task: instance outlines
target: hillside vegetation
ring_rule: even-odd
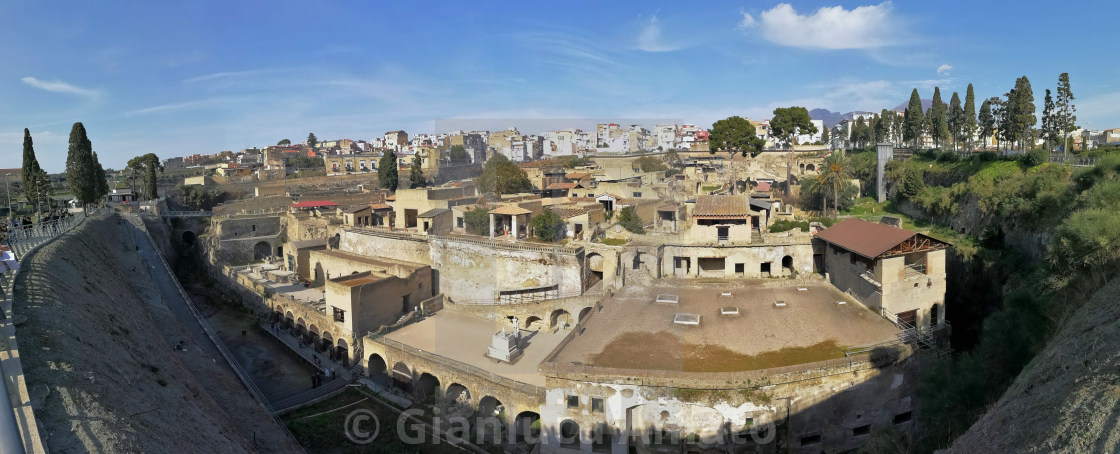
[[[983,154],[962,160],[952,153],[924,152],[907,161],[894,161],[887,167],[886,180],[893,203],[880,207],[887,211],[896,211],[934,227],[930,233],[961,245],[952,252],[950,268],[956,268],[946,297],[947,312],[954,329],[954,346],[960,353],[951,359],[939,360],[929,368],[918,388],[923,432],[919,445],[922,451],[947,446],[949,442],[966,431],[1005,390],[1092,295],[1114,277],[1120,263],[1120,151],[1107,150],[1096,152],[1100,159],[1094,167],[1075,167],[1045,163],[1034,153],[1014,158]],[[852,175],[874,185],[874,168],[855,168]],[[853,165],[868,161],[868,153],[853,154]],[[1111,435],[1095,433],[1088,437],[1094,441]],[[1008,439],[1008,447],[1018,440]]]

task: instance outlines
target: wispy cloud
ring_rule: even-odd
[[[949,76],[953,68],[951,65],[946,64],[942,64],[935,70],[939,76]]]
[[[184,84],[188,84],[205,81],[226,79],[244,76],[260,74],[275,71],[274,69],[256,69],[254,70],[235,71],[214,73],[190,78],[183,81]]]
[[[90,89],[80,87],[58,80],[51,81],[41,80],[31,76],[20,79],[26,84],[44,90],[53,92],[74,94],[86,97],[93,98],[99,97],[102,93],[100,90]]]
[[[678,44],[667,44],[662,36],[662,26],[655,14],[642,28],[638,38],[638,49],[648,52],[667,52],[680,49],[682,46]]]
[[[897,35],[896,26],[897,22],[893,16],[890,1],[878,5],[862,6],[846,11],[843,6],[823,7],[811,15],[801,15],[791,5],[784,3],[761,13],[759,22],[761,31],[764,38],[776,44],[793,47],[829,49],[872,49],[895,44]],[[753,16],[743,12],[743,20],[740,26],[753,27],[755,23]]]
[[[128,111],[123,114],[125,117],[140,115],[157,114],[212,106],[232,100],[229,98],[210,98],[205,99],[174,103],[155,106]]]
[[[753,16],[747,12],[741,10],[740,13],[742,15],[742,19],[739,25],[741,28],[748,29],[754,28],[757,24],[757,20]]]

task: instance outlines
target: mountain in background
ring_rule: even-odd
[[[831,128],[837,125],[841,121],[845,119],[850,119],[855,111],[843,113],[839,112],[833,112],[827,109],[821,108],[816,108],[809,111],[810,118],[814,120],[821,120],[827,128]],[[921,99],[923,111],[928,111],[932,104],[932,99]],[[906,101],[891,110],[904,111],[908,105],[908,101]],[[875,114],[879,111],[873,111]]]
[[[922,107],[923,111],[928,111],[932,104],[932,99],[921,99]],[[893,110],[904,111],[908,106],[909,100],[895,107]],[[947,105],[949,101],[944,101]],[[976,105],[979,107],[979,104]]]
[[[809,111],[810,118],[814,120],[821,120],[826,128],[831,128],[838,124],[842,119],[849,118],[852,112],[843,113],[837,112],[831,112],[829,109],[817,108]]]

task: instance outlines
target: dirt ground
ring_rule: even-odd
[[[299,447],[289,442],[282,428],[247,392],[198,329],[197,323],[185,323],[168,286],[169,276],[152,260],[151,247],[139,247],[132,226],[114,216],[100,216],[87,219],[80,227],[40,249],[25,264],[18,278],[14,313],[28,317],[17,329],[23,365],[44,443],[50,452],[299,452]],[[172,348],[181,339],[189,346],[185,352]]]
[[[248,317],[244,311],[230,304],[222,304],[211,291],[196,284],[189,284],[184,286],[194,300],[196,305],[204,315],[246,372],[270,402],[279,400],[307,390],[311,386],[310,377],[316,370],[268,334],[262,331],[252,318]]]
[[[843,357],[844,348],[894,339],[899,330],[890,322],[828,286],[805,284],[804,287],[767,287],[763,286],[696,288],[651,288],[616,296],[603,302],[601,311],[595,311],[582,322],[587,330],[566,345],[553,360],[559,363],[575,362],[602,367],[699,372],[721,372],[762,369],[809,363]],[[699,325],[680,325],[672,323],[676,314],[693,314],[701,316]],[[655,303],[659,293],[678,295],[678,304]],[[738,315],[722,315],[724,307],[738,309]],[[774,306],[778,300],[787,304],[780,308]],[[721,296],[728,291],[732,296]]]
[[[691,372],[724,372],[765,369],[813,362],[844,357],[843,349],[833,339],[804,347],[789,347],[756,355],[747,355],[730,350],[720,345],[683,343],[679,337],[668,332],[650,333],[629,332],[618,336],[609,343],[601,353],[593,355],[591,365],[628,369],[677,370]]]

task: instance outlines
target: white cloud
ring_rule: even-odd
[[[1079,126],[1095,129],[1105,129],[1116,127],[1120,122],[1120,92],[1112,92],[1095,95],[1083,96],[1081,101],[1076,103]]]
[[[682,46],[667,44],[663,41],[661,25],[656,15],[651,17],[641,31],[638,38],[638,49],[648,52],[666,52],[679,49]]]
[[[741,10],[740,12],[742,16],[742,19],[740,23],[740,27],[749,29],[755,27],[757,23],[756,19],[750,14]]]
[[[127,117],[129,116],[162,113],[196,108],[213,106],[225,101],[230,101],[232,98],[213,98],[209,99],[204,99],[156,106],[133,110],[122,114]]]
[[[895,43],[895,27],[896,19],[891,15],[892,6],[889,1],[877,5],[857,7],[851,10],[845,10],[842,6],[822,7],[813,14],[808,16],[799,14],[791,5],[783,3],[760,14],[761,29],[765,39],[780,45],[795,47],[831,49],[869,49],[887,46]]]
[[[53,92],[75,94],[82,96],[94,98],[100,96],[101,91],[97,90],[84,88],[72,85],[58,80],[52,81],[40,80],[34,77],[25,77],[21,79],[24,83],[37,88]]]
[[[266,73],[275,70],[271,69],[257,69],[255,70],[235,71],[214,73],[195,77],[183,80],[183,83],[187,84],[211,80],[224,79],[248,75]]]
[[[948,76],[953,68],[951,65],[945,64],[941,64],[936,70],[937,74],[943,76]]]

